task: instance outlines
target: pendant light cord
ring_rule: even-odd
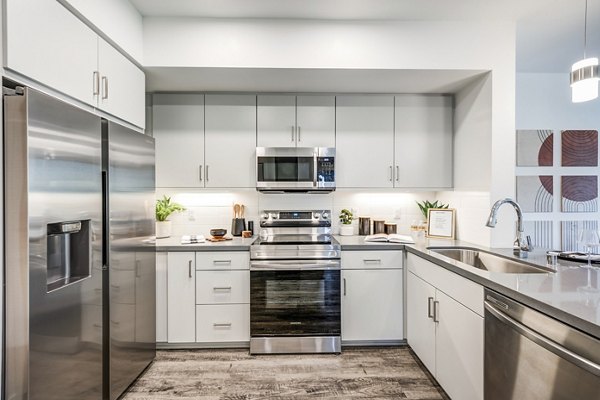
[[[588,4],[588,0],[585,0],[585,6],[584,25],[584,55],[583,59],[586,59],[587,38],[587,22]]]

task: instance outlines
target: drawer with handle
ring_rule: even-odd
[[[208,342],[249,341],[250,336],[249,329],[249,314],[250,312],[248,304],[228,304],[224,305],[196,305],[196,342]]]
[[[249,252],[239,251],[241,252],[196,252],[196,270],[249,270]]]
[[[350,251],[344,250],[341,254],[341,269],[401,269],[403,266],[403,252],[398,250],[357,251]]]
[[[220,304],[243,303],[249,303],[250,271],[198,271],[196,275],[196,304]]]

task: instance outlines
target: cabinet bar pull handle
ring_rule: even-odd
[[[299,125],[297,128],[297,139],[299,143],[301,140],[301,128]]]
[[[138,278],[141,277],[141,260],[136,260],[135,272],[135,276]]]
[[[213,264],[226,264],[230,265],[232,262],[232,260],[215,260],[214,259]]]
[[[201,183],[203,179],[202,176],[202,165],[199,165],[199,180]]]
[[[99,71],[94,71],[93,74],[93,95],[95,96],[99,95],[99,93],[100,87],[99,89],[100,84],[100,80]]]
[[[294,126],[291,126],[291,142],[294,142],[295,135],[294,134]]]
[[[192,278],[192,260],[189,260],[188,265],[188,274],[189,278]]]
[[[108,99],[109,95],[109,88],[108,79],[106,76],[102,76],[102,84],[103,90],[102,99]]]
[[[110,320],[111,323],[118,326],[119,324],[120,326],[120,322],[112,320]]]
[[[343,294],[345,297],[347,292],[346,289],[347,287],[346,282],[346,278],[343,278]]]
[[[213,290],[216,291],[231,291],[232,289],[232,287],[230,286],[228,287],[213,287]]]
[[[389,181],[392,182],[393,180],[393,167],[391,166],[389,166]]]
[[[213,323],[213,327],[231,327],[232,325],[232,323]]]
[[[96,328],[102,328],[102,325],[100,324],[95,323],[94,325],[93,323],[93,327]]]
[[[396,175],[395,179],[398,183],[399,179],[399,166],[396,166]]]
[[[428,318],[433,318],[433,302],[434,298],[432,297],[428,297]]]
[[[209,180],[209,165],[206,165],[205,168],[205,181],[208,182]]]
[[[365,264],[370,263],[375,263],[379,264],[381,263],[381,259],[363,259],[363,261]]]
[[[439,301],[434,301],[433,314],[433,321],[437,323],[439,323]]]

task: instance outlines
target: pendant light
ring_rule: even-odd
[[[599,61],[597,57],[586,58],[587,36],[587,21],[588,1],[585,0],[584,38],[584,58],[572,65],[570,77],[572,92],[572,103],[584,102],[598,98],[598,83],[599,79],[598,74],[598,67]]]

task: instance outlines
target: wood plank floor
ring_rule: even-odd
[[[272,355],[250,356],[247,350],[180,350],[158,351],[156,360],[145,373],[121,399],[126,400],[216,399],[222,400],[279,399],[395,399],[448,400],[448,398],[422,367],[408,347],[387,347],[383,348],[346,348],[341,355]]]

